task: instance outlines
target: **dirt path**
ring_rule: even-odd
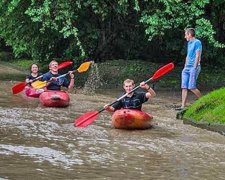
[[[10,81],[14,80],[18,81],[23,80],[28,72],[29,71],[23,71],[21,70],[17,67],[9,63],[0,61],[0,80],[10,80]]]
[[[9,63],[0,61],[0,73],[3,74],[23,74],[26,72],[24,72],[21,70],[20,70]]]

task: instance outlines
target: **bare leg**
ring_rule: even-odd
[[[202,97],[201,96],[201,92],[196,88],[197,89],[191,89],[191,90],[197,97],[198,98]]]
[[[183,108],[187,105],[186,104],[187,99],[188,89],[182,89],[182,103],[181,107]]]

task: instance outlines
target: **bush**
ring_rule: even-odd
[[[0,52],[0,61],[11,61],[9,60],[13,59],[13,54],[8,52]]]

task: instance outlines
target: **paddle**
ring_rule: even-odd
[[[77,72],[81,73],[87,71],[89,69],[90,65],[92,62],[93,61],[87,61],[89,62],[85,62],[80,65],[78,69],[72,71],[73,73],[77,71]],[[46,84],[51,81],[35,81],[35,82],[31,84],[33,88],[38,89],[42,88],[48,85]],[[64,74],[57,77],[55,78],[58,79],[64,77],[70,73],[71,72],[68,72]]]
[[[98,111],[88,112],[84,114],[74,121],[74,125],[77,127],[85,127],[92,123],[97,118],[98,114],[99,114],[105,110],[104,108]],[[159,78],[170,71],[174,68],[174,64],[172,63],[170,63],[162,67],[158,70],[156,71],[152,77],[145,81],[145,84],[151,81],[153,81]],[[122,99],[139,88],[140,86],[140,85],[136,87],[130,92],[125,94],[119,98],[115,101],[108,105],[110,106],[114,104]]]
[[[24,90],[25,86],[26,88],[27,83],[25,82],[20,82],[16,84],[12,87],[12,90],[13,94],[17,94]],[[60,63],[58,67],[60,69],[64,68],[72,64],[74,62],[70,61],[67,61]],[[42,75],[40,76],[39,76],[32,81],[35,81],[43,77],[43,75]]]

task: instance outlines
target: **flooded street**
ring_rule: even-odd
[[[157,97],[144,104],[143,110],[152,114],[154,118],[152,128],[145,130],[137,130],[133,131],[113,129],[111,126],[111,115],[107,112],[102,112],[94,122],[86,128],[75,128],[73,124],[74,120],[81,115],[87,112],[101,109],[104,105],[113,101],[119,96],[118,91],[107,90],[93,94],[83,94],[81,90],[70,94],[71,101],[69,107],[65,108],[50,108],[42,107],[37,99],[30,99],[26,98],[21,95],[12,95],[11,88],[16,82],[0,81],[0,179],[163,179],[193,179],[225,179],[225,158],[224,154],[225,144],[225,138],[220,134],[201,129],[188,125],[184,125],[182,121],[176,119],[176,112],[173,105],[179,105],[180,101],[180,92],[168,91],[156,91]]]

